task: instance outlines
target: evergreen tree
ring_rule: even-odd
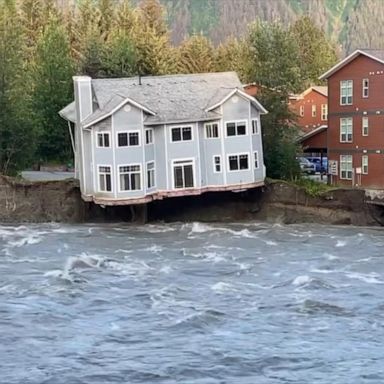
[[[315,25],[314,21],[309,16],[303,16],[296,21],[291,27],[290,30],[295,40],[298,44],[299,51],[298,60],[300,67],[301,76],[305,83],[305,88],[311,85],[319,84],[318,77],[323,73],[334,65],[337,61],[336,48],[326,37],[323,31]]]
[[[14,0],[0,0],[0,173],[9,174],[13,174],[30,164],[34,153],[35,145],[35,137],[30,115],[31,115],[30,102],[27,84],[23,62],[24,52],[24,41],[22,35],[23,30],[20,19],[17,13]]]
[[[181,73],[205,73],[214,71],[214,49],[211,43],[207,38],[202,35],[194,35],[183,42],[180,47],[180,55],[179,64],[180,68],[179,69]]]
[[[104,40],[108,39],[109,34],[111,33],[114,17],[115,1],[113,0],[98,0],[98,4],[97,4],[99,12],[100,17],[99,18],[99,25],[100,35],[103,36]]]
[[[39,125],[40,140],[39,145],[39,155],[41,160],[48,161],[60,161],[67,160],[70,156],[70,144],[68,131],[66,123],[58,114],[58,111],[68,104],[72,99],[72,83],[73,67],[71,59],[69,46],[64,29],[58,25],[57,19],[52,19],[49,23],[44,33],[39,40],[37,46],[37,54],[34,72],[34,81],[33,106]]]

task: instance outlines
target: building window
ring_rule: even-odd
[[[111,178],[111,167],[109,166],[100,166],[98,167],[99,179],[99,191],[102,192],[110,192],[112,191]]]
[[[304,106],[302,105],[301,104],[300,108],[299,112],[300,111],[299,113],[301,117],[304,117]]]
[[[362,173],[364,174],[368,174],[368,157],[367,155],[363,155],[362,158]]]
[[[146,129],[145,132],[145,143],[148,144],[153,144],[153,129]]]
[[[240,121],[242,122],[227,122],[226,124],[226,128],[227,136],[235,136],[246,135],[246,122],[244,121]]]
[[[258,153],[256,150],[254,153],[254,165],[255,169],[258,169],[259,167],[259,162]]]
[[[345,81],[340,81],[340,105],[352,105],[353,95],[353,81],[351,80],[343,80]]]
[[[254,135],[259,133],[259,128],[258,119],[252,119],[252,134]]]
[[[213,157],[214,167],[214,173],[220,173],[221,171],[221,156],[215,156]]]
[[[322,121],[326,121],[327,120],[328,110],[328,105],[326,104],[322,104],[321,107],[321,119]]]
[[[340,121],[340,142],[352,142],[352,137],[353,129],[352,118],[341,118]]]
[[[316,105],[312,105],[312,117],[316,117]]]
[[[218,138],[219,136],[219,134],[218,123],[206,123],[205,126],[206,138]]]
[[[110,138],[109,133],[97,133],[97,146],[100,147],[110,147]]]
[[[362,136],[368,136],[369,130],[369,122],[368,117],[362,117]]]
[[[194,187],[193,167],[193,163],[192,159],[187,161],[175,161],[173,166],[174,180],[174,189],[190,188]]]
[[[135,146],[141,145],[139,143],[139,132],[121,132],[119,133],[118,134],[118,147]]]
[[[172,142],[189,141],[193,140],[192,139],[192,127],[176,127],[171,129]]]
[[[340,158],[340,178],[343,179],[352,180],[352,155],[341,155]]]
[[[362,82],[362,97],[364,98],[368,98],[369,94],[369,79],[363,79]]]
[[[240,154],[238,155],[228,155],[229,171],[248,170],[249,168],[248,154]]]
[[[147,165],[147,188],[151,188],[155,187],[155,163],[153,162],[148,162]]]
[[[141,189],[141,165],[128,165],[126,166],[119,166],[120,188],[121,191],[132,191]]]

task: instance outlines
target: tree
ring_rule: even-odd
[[[215,71],[221,72],[228,71],[233,71],[237,72],[241,79],[241,80],[246,81],[247,75],[249,73],[250,63],[250,52],[248,46],[244,40],[240,40],[240,41],[235,38],[230,38],[224,43],[219,45],[216,50],[215,55]]]
[[[203,73],[210,72],[214,71],[214,49],[211,43],[207,38],[202,35],[194,35],[183,42],[180,47],[179,70],[183,73]]]
[[[303,83],[301,76],[299,63],[297,59],[299,55],[299,47],[294,37],[290,31],[286,29],[278,22],[266,23],[268,22],[257,21],[250,26],[248,37],[248,41],[250,52],[251,67],[249,69],[248,79],[268,88],[278,90],[287,94],[290,92],[297,92],[302,89]]]
[[[29,95],[25,86],[27,82],[25,76],[25,69],[23,64],[23,60],[25,52],[24,40],[22,34],[23,29],[13,0],[0,0],[0,119],[0,173],[9,174],[14,174],[29,164],[34,153],[35,145],[35,137],[31,120],[31,113]]]
[[[298,61],[300,65],[300,70],[301,76],[305,84],[305,88],[311,85],[319,84],[319,76],[334,65],[338,61],[335,47],[327,38],[322,30],[316,26],[313,20],[307,16],[303,16],[296,21],[291,27],[290,30],[296,42],[297,41],[299,50]]]
[[[34,81],[35,85],[33,95],[33,106],[39,126],[39,155],[41,160],[48,161],[64,161],[68,159],[70,155],[70,145],[68,131],[66,124],[58,115],[58,111],[70,102],[72,98],[72,84],[73,66],[70,54],[70,49],[64,29],[58,24],[57,20],[53,18],[49,23],[44,33],[39,40],[37,46],[37,50],[36,61],[34,69]]]

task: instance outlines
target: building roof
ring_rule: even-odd
[[[300,94],[293,94],[288,98],[295,100],[302,99],[308,94],[312,91],[315,91],[322,95],[326,97],[328,97],[328,87],[326,86],[312,86],[308,88],[305,91]]]
[[[324,131],[328,129],[327,125],[322,125],[313,130],[309,132],[299,136],[297,140],[297,141],[301,143],[302,142]]]
[[[198,121],[211,120],[220,116],[209,108],[216,106],[235,90],[242,92],[243,87],[235,71],[218,73],[192,74],[157,76],[141,77],[140,83],[138,77],[113,79],[92,79],[91,83],[98,108],[83,122],[83,126],[87,127],[107,117],[127,102],[135,105],[146,112],[145,124],[157,124],[184,121]],[[268,112],[252,97],[251,100],[262,113]],[[61,117],[67,118],[69,105],[60,112]]]
[[[340,69],[352,61],[357,57],[360,55],[363,55],[374,60],[383,64],[384,64],[384,50],[368,49],[357,49],[352,53],[334,66],[318,78],[321,80],[327,79],[328,78]]]

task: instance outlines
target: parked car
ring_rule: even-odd
[[[304,157],[297,157],[300,167],[302,173],[314,175],[316,173],[316,169],[315,165],[306,158]]]
[[[316,172],[322,173],[324,174],[328,172],[328,161],[327,157],[323,157],[321,160],[321,157],[306,157],[309,161],[315,165]]]

